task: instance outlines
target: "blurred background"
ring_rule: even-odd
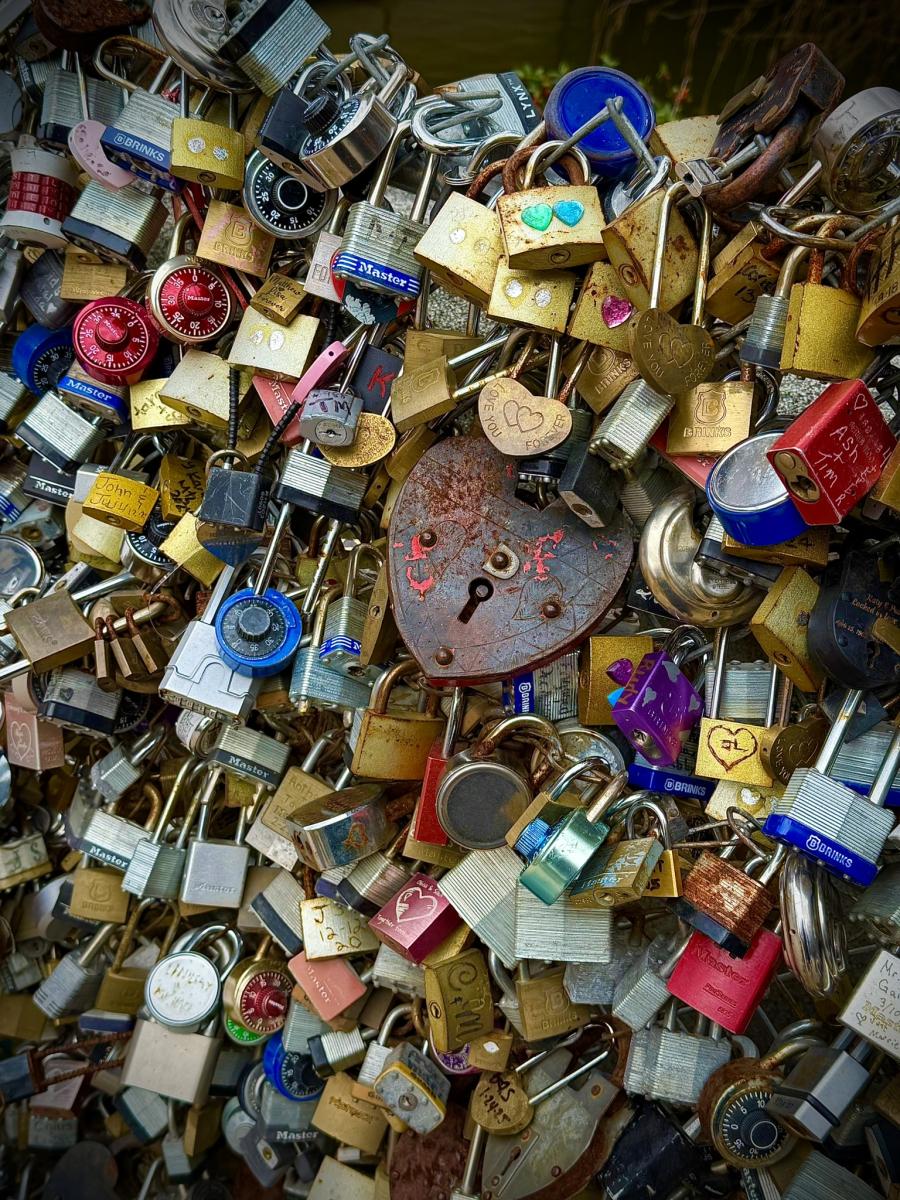
[[[380,3],[319,1],[316,7],[334,30],[331,46],[339,46],[353,31],[388,32],[395,47],[433,86],[479,72],[518,69],[535,98],[541,103],[560,75],[573,68],[589,64],[617,66],[640,80],[655,100],[658,120],[716,112],[735,91],[766,70],[787,50],[804,41],[815,41],[847,78],[846,94],[878,84],[895,86],[900,68],[900,24],[897,4],[889,0],[805,0],[780,4],[764,0],[541,0],[385,0]]]

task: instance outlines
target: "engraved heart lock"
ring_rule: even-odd
[[[708,734],[708,745],[710,753],[726,772],[730,772],[740,764],[758,754],[759,744],[757,737],[745,726],[733,727],[728,724],[713,725]]]
[[[486,440],[475,436],[447,439],[428,450],[410,474],[396,502],[390,526],[388,567],[390,590],[399,632],[428,678],[454,683],[496,681],[556,658],[577,645],[608,609],[626,574],[632,558],[631,530],[623,514],[602,531],[589,528],[559,500],[538,511],[516,497],[516,475],[511,463]]]
[[[536,456],[558,446],[571,432],[572,419],[570,410],[557,400],[531,393],[515,379],[501,377],[482,388],[478,405],[479,418],[486,435],[493,445],[503,454]]]

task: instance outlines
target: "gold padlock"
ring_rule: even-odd
[[[176,521],[188,512],[197,511],[205,490],[206,475],[203,461],[168,453],[161,459],[158,479],[160,512],[164,521]]]
[[[861,311],[861,301],[846,286],[846,277],[838,288],[822,285],[825,251],[815,247],[810,253],[806,283],[793,283],[790,290],[784,340],[779,369],[804,377],[825,380],[859,378],[875,357],[873,352],[857,340],[856,329]],[[818,232],[822,236],[832,236],[855,218],[835,217],[825,221]]]
[[[175,177],[235,192],[243,187],[246,146],[243,133],[223,124],[202,119],[215,99],[215,92],[208,91],[191,117],[186,112],[188,100],[186,78],[182,76],[182,95],[183,115],[174,119],[171,129],[171,153],[170,172]]]
[[[270,262],[276,239],[255,224],[242,206],[232,204],[219,200],[211,200],[197,246],[197,255],[210,261],[263,278],[267,275]]]
[[[730,324],[735,324],[752,314],[756,301],[760,295],[772,295],[777,283],[783,255],[771,253],[760,239],[761,225],[749,221],[713,260],[711,277],[707,291],[706,311],[713,316]]]
[[[297,380],[303,374],[319,334],[320,324],[318,318],[300,314],[287,325],[273,321],[251,306],[245,310],[227,358],[228,365],[247,372],[279,380]]]
[[[66,249],[60,292],[61,298],[81,302],[117,295],[125,288],[128,278],[128,267],[117,263],[106,262],[74,245]]]
[[[727,627],[716,630],[716,653],[712,692],[706,702],[706,714],[701,719],[698,731],[698,747],[694,774],[704,778],[725,779],[756,786],[771,786],[773,779],[761,760],[761,742],[763,727],[744,721],[726,719],[719,716],[718,709],[724,686],[725,661],[729,632]]]
[[[132,426],[133,432],[152,433],[159,432],[172,428],[184,427],[191,424],[191,418],[171,406],[160,399],[160,389],[168,381],[164,378],[142,380],[130,386],[129,393]]]
[[[503,250],[499,218],[492,209],[477,202],[470,194],[453,193],[433,218],[414,250],[415,259],[428,268],[432,276],[450,292],[460,295],[482,307],[488,303]]]
[[[229,408],[229,364],[217,354],[189,347],[177,364],[171,376],[162,382],[157,395],[163,403],[205,425],[224,430],[228,426]],[[239,413],[246,405],[252,384],[252,374],[241,370],[239,385]]]
[[[499,262],[487,306],[487,315],[496,320],[562,334],[566,328],[569,310],[576,285],[576,277],[573,272],[558,270],[535,271],[511,268],[504,257]]]
[[[862,299],[856,332],[857,339],[866,346],[895,345],[900,341],[900,226],[894,224],[883,232],[871,235],[881,237],[871,259]]]
[[[816,692],[825,677],[810,656],[807,637],[807,629],[809,618],[819,596],[819,586],[802,567],[785,567],[750,620],[750,630],[768,657],[774,660],[783,672],[800,691]]]
[[[722,381],[705,381],[678,395],[669,418],[666,447],[667,453],[674,456],[692,454],[719,455],[746,439],[750,434],[754,417],[755,369],[749,364],[742,364],[740,370],[729,372]]]
[[[424,974],[425,1002],[427,1007],[430,1037],[435,1048],[440,1053],[448,1053],[460,1048],[473,1038],[490,1032],[493,1027],[493,1002],[490,976],[481,950],[473,949],[456,955],[435,966],[426,966]]]
[[[542,162],[563,143],[549,140],[536,148],[518,151],[509,158],[503,168],[504,194],[500,196],[497,207],[507,263],[514,269],[541,270],[575,267],[605,259],[607,255],[602,236],[606,224],[597,189],[590,183],[591,167],[576,147],[556,163],[579,176],[565,187],[533,187],[534,177],[542,172]],[[522,190],[517,190],[519,168],[525,166]]]
[[[646,309],[650,302],[650,289],[657,232],[666,189],[653,192],[628,208],[605,228],[603,238],[611,262],[617,271],[626,295],[638,309]],[[676,207],[670,214],[662,267],[662,284],[659,307],[667,313],[693,292],[699,257],[697,243]]]
[[[588,405],[594,413],[600,415],[617,399],[628,385],[639,378],[639,372],[630,354],[614,350],[605,346],[597,346],[586,360],[575,381],[575,390]],[[567,377],[571,376],[579,356],[579,348],[577,347],[564,359],[563,370]]]
[[[298,316],[300,308],[307,294],[301,282],[286,274],[275,272],[270,274],[251,299],[250,306],[271,322],[281,325],[288,325]]]
[[[590,1007],[571,1002],[564,986],[564,968],[558,967],[537,977],[531,977],[527,965],[522,963],[518,971],[515,986],[519,1009],[519,1024],[523,1035],[528,1042],[541,1041],[568,1033],[585,1025],[590,1018]]]
[[[142,529],[159,498],[158,490],[140,481],[113,471],[101,471],[96,477],[83,503],[82,509],[84,514],[113,527],[127,531],[138,531]]]
[[[205,587],[210,587],[221,573],[225,566],[224,562],[211,553],[200,543],[197,533],[197,519],[194,513],[185,513],[159,547],[160,551],[174,561],[190,575]]]
[[[410,709],[388,708],[391,692],[399,680],[420,671],[414,659],[406,659],[383,672],[373,686],[369,707],[358,711],[349,737],[354,750],[350,770],[360,779],[421,780],[424,776],[428,755],[434,741],[444,731],[445,719],[437,708],[437,696],[429,697],[429,711],[422,713]]]
[[[629,350],[629,323],[635,311],[633,303],[624,294],[617,269],[610,262],[594,262],[586,275],[574,307],[568,330],[571,337],[627,354]]]
[[[653,640],[647,635],[631,636],[598,636],[589,638],[582,647],[580,661],[578,684],[578,717],[583,724],[591,726],[614,725],[608,695],[616,686],[606,673],[609,666],[620,659],[628,659],[635,668],[645,655],[653,651]]]

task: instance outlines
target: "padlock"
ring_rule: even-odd
[[[238,832],[234,840],[210,839],[208,835],[213,797],[224,774],[223,769],[217,766],[211,771],[203,785],[199,802],[199,818],[195,835],[189,840],[179,894],[181,901],[190,904],[203,904],[214,900],[216,907],[237,909],[241,906],[250,853],[249,847],[243,844],[243,832],[246,826],[247,815],[245,809],[241,810]]]
[[[796,1136],[814,1142],[823,1142],[840,1123],[842,1117],[871,1077],[865,1065],[873,1046],[845,1028],[829,1046],[810,1046],[783,1080],[775,1084],[774,1093],[767,1105],[767,1111]]]
[[[319,330],[318,318],[302,314],[297,316],[287,325],[274,322],[264,317],[252,307],[248,307],[244,313],[228,355],[229,366],[269,378],[292,381],[301,376],[311,355]]]
[[[249,215],[265,232],[282,239],[291,240],[310,237],[332,221],[340,195],[336,190],[314,191],[256,149],[246,160],[243,178],[243,201]]]
[[[154,900],[148,899],[135,906],[130,917],[123,927],[113,960],[104,975],[94,1001],[94,1009],[99,1013],[115,1013],[134,1017],[143,1003],[146,980],[153,963],[149,962],[145,965],[125,965],[130,958],[135,958],[133,942],[138,924]],[[165,937],[161,946],[152,948],[152,957],[163,957],[170,948],[176,932],[178,917],[176,913],[169,921]]]
[[[366,288],[394,295],[417,297],[420,291],[423,268],[413,256],[413,250],[424,231],[423,219],[437,168],[437,156],[429,156],[416,195],[411,214],[408,218],[383,210],[384,196],[399,148],[410,134],[410,123],[404,122],[397,127],[367,199],[351,206],[348,212],[340,251],[335,260],[333,270],[336,277],[355,282]]]
[[[378,940],[360,915],[349,910],[330,897],[323,896],[301,902],[301,923],[303,932],[304,952],[308,961],[345,957],[367,952],[377,947]]]
[[[210,204],[201,230],[196,252],[198,257],[238,271],[244,271],[254,276],[263,277],[267,274],[276,238],[255,224],[242,206],[214,199]]]
[[[467,193],[452,192],[434,216],[414,249],[415,258],[427,268],[433,278],[450,291],[483,306],[489,302],[498,265],[504,250],[499,219],[492,206],[478,203],[474,183]]]
[[[663,218],[666,189],[658,189],[651,192],[609,222],[603,232],[603,241],[627,297],[640,311],[649,307],[657,234]],[[659,308],[666,314],[692,293],[696,277],[699,253],[696,242],[679,211],[675,209],[669,213],[663,252]]]
[[[61,66],[52,69],[44,86],[39,120],[36,127],[37,138],[43,144],[55,150],[65,150],[72,130],[82,118],[82,106],[79,94],[79,75],[72,69],[70,52],[63,50]],[[107,124],[114,123],[123,106],[121,91],[104,80],[86,79],[87,103],[98,121]]]
[[[215,95],[211,91],[201,100],[193,114],[189,113],[189,88],[185,72],[182,72],[180,91],[181,114],[173,120],[171,130],[171,153],[169,167],[171,174],[177,178],[231,190],[240,190],[244,178],[245,142],[243,134],[227,125],[203,119]]]
[[[580,158],[577,150],[564,163],[576,164],[581,173],[580,180],[569,178],[569,188],[561,192],[546,187],[534,187],[533,183],[548,152],[556,149],[563,143],[548,141],[538,150],[529,151],[527,155],[512,155],[503,170],[505,194],[500,197],[497,207],[507,262],[511,268],[536,270],[584,265],[607,257],[602,238],[605,221],[596,189],[590,185],[590,169],[585,159]],[[518,168],[524,163],[525,170],[521,190],[515,190]]]
[[[22,278],[19,293],[21,300],[34,320],[46,329],[57,329],[70,324],[78,308],[60,295],[64,273],[64,259],[57,251],[46,250],[35,263],[29,265]]]
[[[357,1083],[367,1090],[367,1099],[373,1095],[372,1089],[385,1064],[391,1049],[389,1040],[395,1027],[411,1016],[413,1005],[404,1003],[393,1006],[380,1025],[375,1040],[368,1043],[357,1077]]]
[[[726,675],[725,657],[727,653],[728,629],[719,629],[716,634],[717,642],[714,672],[711,689],[707,681],[706,712],[700,722],[698,733],[698,749],[695,770],[698,775],[766,787],[774,781],[761,759],[762,730],[749,723],[725,718],[721,712],[721,701]],[[774,722],[774,706],[775,694],[773,689],[771,720],[768,713],[761,724],[767,727]],[[773,664],[769,674],[777,673],[777,664]]]
[[[828,380],[857,378],[872,362],[872,352],[855,338],[861,306],[857,296],[843,286],[825,288],[821,282],[825,253],[815,247],[810,253],[806,283],[792,285],[788,299],[783,347],[780,368],[802,376]],[[820,236],[831,236],[846,223],[846,219],[827,219],[819,229]]]
[[[159,335],[144,306],[125,295],[91,302],[81,309],[72,328],[72,340],[78,362],[91,377],[105,383],[129,385],[138,381],[150,365],[159,347]],[[125,288],[126,294],[141,286],[140,278]]]
[[[108,125],[100,140],[101,147],[113,162],[160,187],[175,192],[180,185],[171,172],[171,142],[173,121],[179,116],[179,107],[161,94],[174,65],[172,58],[163,58],[151,83],[145,90],[112,70],[103,60],[103,52],[109,48],[108,40],[100,48],[95,58],[95,66],[102,76],[131,94],[113,124]]]
[[[495,320],[559,334],[565,333],[569,311],[576,285],[576,276],[571,272],[560,270],[533,271],[512,268],[502,256],[498,264],[486,310],[488,315]]]
[[[860,379],[844,383],[833,383],[765,450],[769,461],[788,488],[791,498],[805,522],[811,525],[830,525],[840,522],[878,479],[897,443],[869,390]]]
[[[731,1047],[727,1041],[705,1036],[694,1036],[665,1028],[652,1027],[635,1031],[630,1041],[624,1073],[624,1091],[677,1104],[696,1105],[705,1084],[712,1073],[723,1066],[731,1056]]]
[[[142,270],[166,219],[166,210],[158,199],[131,186],[112,193],[102,184],[92,180],[87,185],[63,222],[63,231],[69,241],[105,261],[115,262],[133,270]]]
[[[256,953],[234,965],[225,977],[222,994],[222,1002],[227,1015],[254,1034],[271,1035],[283,1026],[294,981],[288,971],[286,961],[270,954],[271,936],[265,934]]]
[[[696,627],[682,625],[673,632],[662,650],[644,655],[635,667],[629,658],[610,665],[606,672],[614,681],[623,685],[611,702],[611,719],[640,754],[650,762],[664,766],[674,764],[692,728],[701,718],[703,705],[696,690],[680,669],[679,662],[698,644]]]
[[[214,1034],[215,1021],[209,1024],[205,1032],[187,1033],[174,1030],[156,1022],[138,1018],[122,1067],[122,1082],[125,1087],[135,1087],[190,1104],[201,1103],[207,1098],[222,1041]]]
[[[459,1049],[472,1039],[493,1030],[493,1002],[490,979],[483,955],[473,948],[455,956],[434,967],[425,967],[425,1001],[428,1013],[430,1039],[436,1050],[443,1052]]]
[[[400,889],[369,921],[369,929],[379,939],[402,956],[418,964],[452,933],[459,924],[460,918],[446,898],[438,889],[435,880],[418,871],[412,875]]]
[[[317,192],[343,187],[371,166],[387,149],[398,126],[397,119],[389,107],[408,80],[408,69],[398,61],[377,92],[370,89],[362,95],[352,93],[345,78],[339,75],[334,82],[340,93],[322,87],[309,101],[298,94],[310,77],[304,72],[292,88],[281,88],[261,125],[256,141],[258,148],[277,165]]]
[[[360,544],[351,552],[344,593],[328,606],[325,621],[324,638],[319,653],[320,661],[331,669],[348,675],[352,678],[375,682],[381,672],[378,666],[363,667],[360,663],[361,640],[368,604],[356,594],[361,590],[360,575],[360,560],[368,556],[379,571],[385,562],[379,551],[365,544]]]
[[[879,857],[894,823],[892,813],[882,807],[893,782],[900,756],[900,731],[895,732],[868,796],[862,797],[832,779],[830,775],[838,750],[845,739],[850,721],[862,698],[861,691],[848,690],[813,767],[795,770],[782,796],[776,799],[763,828],[766,833],[812,857],[830,871],[864,885],[871,883],[877,873]]]
[[[734,324],[751,315],[757,299],[763,295],[770,296],[775,289],[780,269],[780,256],[774,249],[764,245],[760,239],[761,224],[750,220],[712,260],[711,273],[706,302],[706,311],[719,320]]]
[[[144,764],[151,760],[160,749],[165,738],[165,732],[161,727],[149,731],[136,740],[131,747],[120,744],[92,765],[90,773],[91,784],[106,801],[116,801],[140,780],[145,770]]]
[[[31,392],[44,398],[44,393],[52,392],[72,361],[71,329],[50,330],[38,325],[31,325],[17,337],[12,352],[12,372]],[[20,426],[26,423],[31,416],[30,412]]]
[[[175,225],[166,262],[156,269],[149,283],[147,301],[150,315],[164,336],[186,345],[197,345],[220,336],[231,322],[235,305],[231,292],[221,274],[194,255],[184,255],[182,248],[190,217],[187,213]]]
[[[348,741],[353,753],[351,768],[354,775],[363,779],[398,779],[417,780],[423,777],[426,760],[433,741],[443,731],[444,719],[439,713],[405,711],[395,707],[392,713],[388,708],[390,693],[398,681],[418,672],[418,666],[414,661],[408,660],[383,672],[374,686],[369,706],[356,714]]]
[[[484,850],[502,846],[511,827],[522,818],[532,801],[531,781],[522,766],[507,752],[497,748],[508,738],[517,735],[546,744],[552,754],[559,744],[559,734],[550,722],[533,714],[523,714],[503,719],[469,748],[458,752],[449,758],[437,788],[435,806],[437,820],[447,836],[459,845],[474,850]],[[493,803],[489,807],[482,804],[485,793],[492,795]]]
[[[106,923],[84,945],[68,953],[57,965],[53,973],[43,981],[34,994],[34,1003],[47,1017],[58,1018],[73,1015],[91,1007],[98,991],[105,968],[102,953],[113,932],[119,928],[118,923]]]
[[[313,700],[320,708],[361,708],[369,703],[371,689],[369,684],[332,670],[319,659],[319,652],[323,644],[326,617],[332,589],[325,586],[315,607],[309,645],[300,649],[295,656],[289,691],[291,701],[298,705],[300,712],[307,712]],[[335,531],[340,527],[334,522]]]
[[[394,1114],[399,1117],[412,1129],[422,1136],[438,1126],[446,1114],[446,1104],[450,1089],[450,1082],[442,1072],[416,1048],[407,1043],[403,1043],[389,1053],[381,1072],[373,1085],[375,1093]]]
[[[589,862],[571,888],[571,899],[574,906],[586,909],[607,909],[637,900],[646,892],[664,852],[663,842],[654,836],[635,838],[634,819],[637,810],[648,809],[656,815],[665,830],[668,824],[664,811],[653,801],[639,798],[636,803],[629,804],[626,815],[625,839],[603,846]],[[671,878],[680,872],[672,850],[667,877]]]
[[[618,799],[627,783],[627,772],[622,771],[613,776],[587,808],[573,810],[553,826],[540,817],[530,822],[516,839],[516,849],[529,860],[520,878],[521,884],[548,905],[555,902],[583,870],[609,833],[610,827],[600,819],[609,807]],[[596,764],[597,760],[587,759],[575,767],[580,774]]]

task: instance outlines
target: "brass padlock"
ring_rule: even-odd
[[[369,708],[356,710],[349,738],[353,751],[351,771],[359,779],[422,780],[429,752],[435,740],[443,731],[445,720],[437,708],[437,696],[429,696],[427,712],[388,707],[392,690],[399,680],[420,672],[414,660],[406,659],[382,673],[373,687]]]
[[[440,1053],[446,1053],[459,1049],[473,1038],[490,1032],[493,1028],[493,1002],[490,976],[481,950],[473,949],[453,956],[434,966],[425,966],[425,1001],[428,1013],[429,1035],[433,1046]]]
[[[228,365],[249,373],[279,380],[298,380],[303,373],[312,355],[321,325],[317,317],[299,314],[288,325],[271,320],[251,306],[245,310],[227,358]]]
[[[564,986],[564,968],[557,967],[539,976],[532,976],[526,963],[522,963],[518,969],[515,986],[519,1009],[519,1024],[526,1041],[541,1041],[568,1033],[585,1025],[590,1018],[590,1007],[571,1002]]]
[[[504,251],[499,218],[493,208],[479,203],[476,198],[480,189],[477,179],[466,195],[454,191],[431,221],[415,248],[414,255],[449,292],[461,295],[480,306],[485,306],[490,299],[498,266]]]
[[[820,587],[802,567],[786,567],[750,619],[750,630],[768,657],[774,660],[782,671],[801,692],[816,692],[825,677],[812,659],[808,648],[807,629],[810,615],[818,599]]]
[[[35,673],[40,674],[76,661],[93,649],[94,631],[69,593],[59,590],[37,599],[26,605],[9,610],[5,616],[7,628],[21,652],[31,663]]]
[[[198,257],[262,278],[266,277],[276,239],[255,224],[242,206],[219,200],[211,200],[196,249]]]
[[[856,332],[857,339],[866,346],[895,345],[900,341],[900,226],[894,224],[884,231],[871,235],[881,237],[870,263],[859,314]]]
[[[772,295],[779,277],[782,254],[769,250],[760,239],[761,226],[752,220],[742,228],[712,261],[712,277],[707,288],[706,311],[719,320],[735,324],[752,314],[756,301],[760,295]]]
[[[568,332],[571,337],[621,353],[629,353],[629,324],[635,312],[634,304],[624,293],[617,269],[609,262],[600,261],[592,264],[581,286],[569,324]]]
[[[541,164],[562,142],[548,141],[533,150],[529,148],[515,153],[506,162],[503,169],[504,194],[500,196],[497,206],[507,263],[514,269],[543,270],[566,267],[570,268],[605,259],[607,254],[602,238],[605,221],[597,189],[590,183],[591,169],[578,147],[565,154],[556,165],[567,169],[571,180],[568,187],[533,187],[534,176],[542,172]],[[517,190],[519,170],[523,165],[525,169],[521,190]],[[576,180],[571,178],[573,172],[580,177]]]
[[[601,636],[588,638],[581,649],[578,688],[578,717],[583,724],[591,726],[614,725],[609,697],[614,685],[606,670],[616,661],[626,659],[636,668],[646,654],[653,653],[653,640],[647,635],[632,636]]]
[[[202,119],[216,96],[211,90],[204,96],[193,115],[188,115],[189,93],[187,74],[182,71],[181,90],[181,115],[172,121],[170,172],[175,177],[231,191],[239,190],[243,185],[245,158],[247,149],[243,133],[227,125]]]
[[[605,228],[603,238],[611,262],[617,271],[626,295],[639,310],[649,307],[651,282],[657,231],[665,195],[665,188],[652,192],[629,207]],[[698,245],[677,208],[670,214],[662,266],[662,284],[659,307],[667,313],[693,292],[699,257]]]

